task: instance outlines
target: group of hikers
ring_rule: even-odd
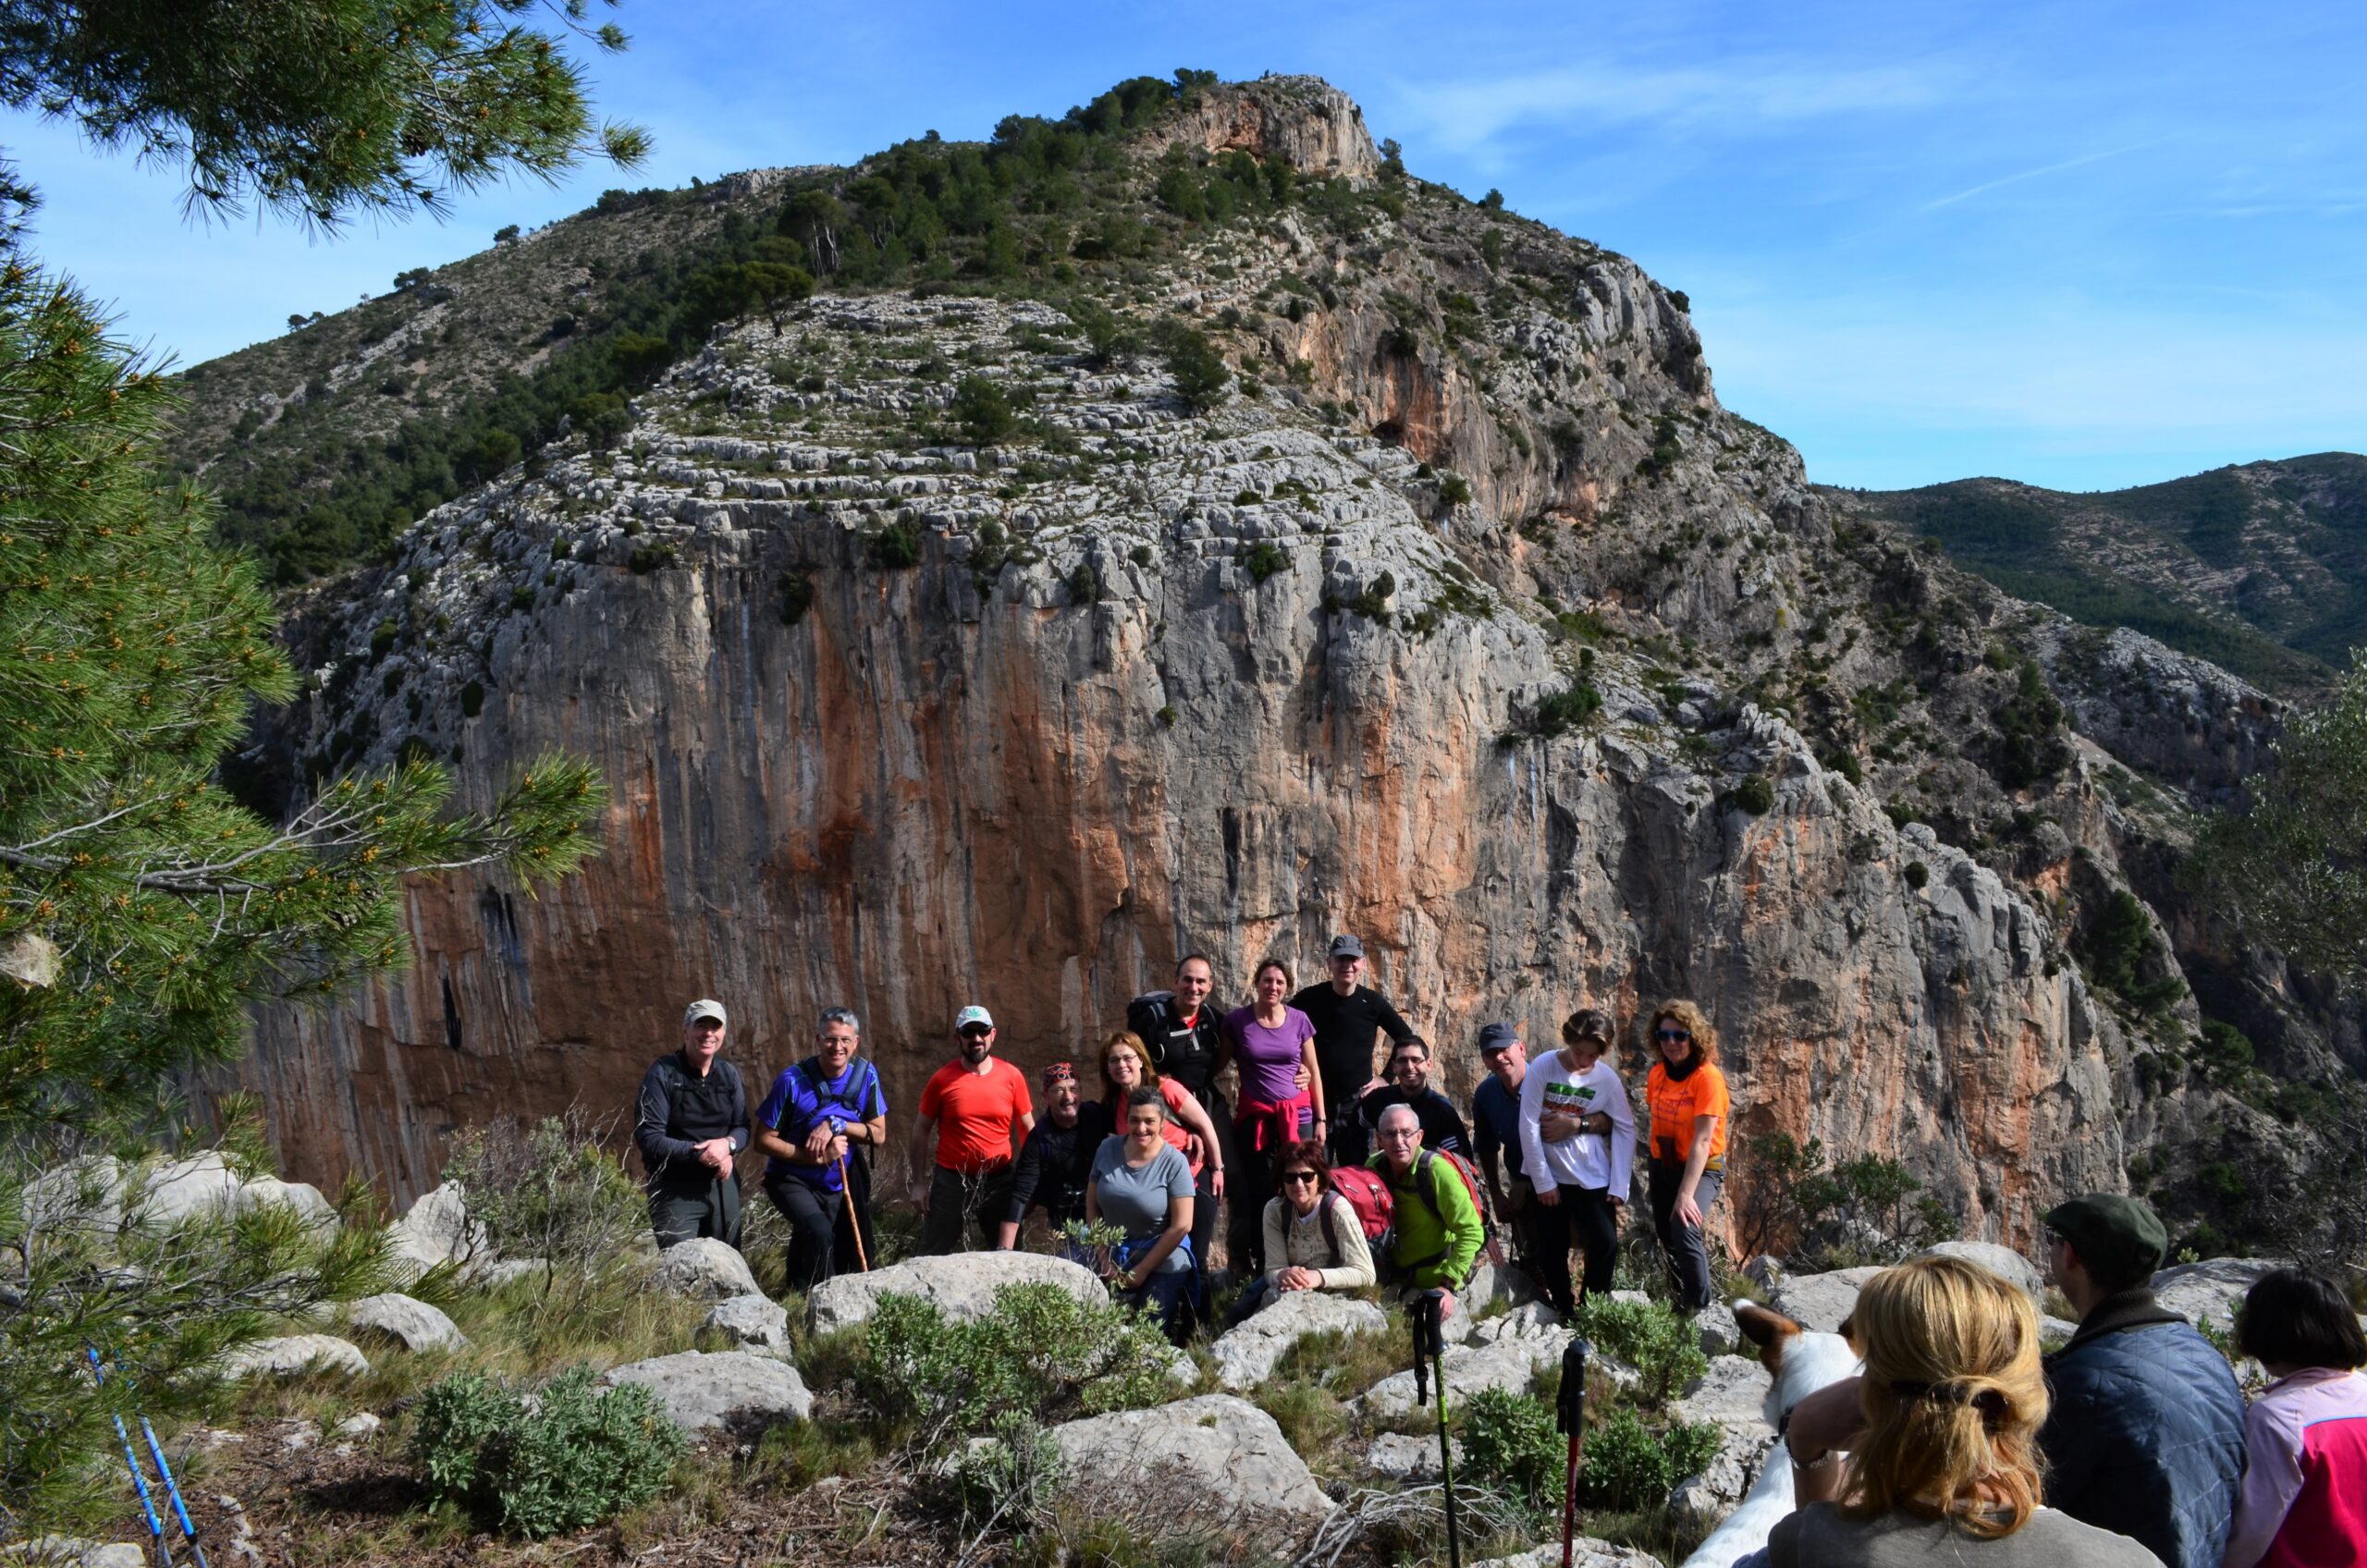
[[[1522,1268],[1561,1313],[1612,1286],[1638,1141],[1655,1234],[1676,1308],[1690,1317],[1716,1299],[1705,1220],[1723,1182],[1731,1106],[1713,1027],[1699,1007],[1672,998],[1648,1015],[1643,1138],[1627,1085],[1609,1059],[1619,1030],[1608,1012],[1583,1007],[1562,1023],[1557,1047],[1532,1062],[1518,1024],[1487,1023],[1475,1042],[1485,1072],[1465,1113],[1431,1082],[1431,1047],[1365,979],[1362,944],[1343,934],[1330,944],[1328,979],[1297,990],[1279,958],[1257,966],[1250,1004],[1219,1013],[1211,961],[1196,952],[1177,963],[1172,989],[1139,996],[1089,1062],[1054,1061],[1030,1080],[995,1054],[998,1027],[985,1006],[954,1016],[954,1055],[925,1085],[907,1136],[922,1255],[1018,1246],[1031,1214],[1041,1210],[1058,1252],[1094,1269],[1180,1342],[1210,1311],[1210,1253],[1225,1209],[1236,1323],[1295,1290],[1433,1293],[1447,1315],[1483,1261],[1505,1262],[1501,1225]],[[2050,1563],[2214,1568],[2367,1563],[2367,1344],[2342,1290],[2323,1277],[2279,1269],[2254,1285],[2238,1322],[2238,1343],[2275,1379],[2248,1412],[2225,1358],[2149,1289],[2167,1248],[2161,1221],[2138,1199],[2099,1194],[2048,1213],[2052,1278],[2081,1317],[2077,1334],[2042,1362],[2029,1293],[1961,1259],[1920,1257],[1868,1281],[1849,1326],[1866,1369],[1798,1404],[1785,1430],[1801,1505],[1766,1549],[1775,1564],[1924,1562],[1941,1538],[2002,1568]],[[876,1259],[870,1168],[889,1137],[887,1095],[848,1010],[824,1013],[814,1055],[781,1071],[752,1117],[741,1074],[723,1057],[725,1009],[704,999],[686,1010],[681,1047],[651,1066],[638,1099],[637,1133],[659,1245],[708,1235],[738,1245],[741,1207],[733,1160],[752,1140],[767,1158],[762,1187],[790,1224],[787,1287],[803,1291]]]

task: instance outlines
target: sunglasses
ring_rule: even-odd
[[[1314,1171],[1297,1170],[1284,1172],[1280,1179],[1284,1185],[1292,1185],[1303,1183],[1313,1184],[1319,1180]]]
[[[1689,1031],[1667,1029],[1663,1028],[1656,1032],[1656,1037],[1659,1042],[1665,1043],[1674,1042],[1679,1043],[1689,1042],[1692,1037]]]
[[[990,1036],[994,1032],[992,1026],[973,1024],[963,1027],[960,1032],[964,1038],[982,1039]]]

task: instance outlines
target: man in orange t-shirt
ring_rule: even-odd
[[[922,1093],[912,1133],[913,1200],[925,1218],[917,1254],[933,1256],[959,1249],[965,1216],[975,1223],[982,1250],[995,1245],[994,1229],[1009,1204],[1015,1148],[1034,1127],[1031,1096],[1024,1074],[992,1055],[997,1028],[986,1008],[975,1004],[962,1009],[955,1021],[959,1056],[931,1077]]]

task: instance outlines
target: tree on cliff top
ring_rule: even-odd
[[[306,223],[333,228],[358,208],[394,217],[442,210],[448,190],[473,188],[511,168],[548,178],[595,149],[629,166],[647,153],[645,132],[613,123],[594,133],[580,68],[563,51],[563,38],[511,20],[522,13],[545,11],[568,33],[613,52],[627,43],[614,24],[590,25],[589,0],[115,0],[106,6],[62,6],[48,0],[0,0],[0,103],[76,123],[95,144],[187,167],[191,210],[236,213],[250,202]]]

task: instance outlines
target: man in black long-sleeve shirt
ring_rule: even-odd
[[[1313,1025],[1326,1107],[1330,1108],[1330,1156],[1333,1164],[1363,1164],[1367,1152],[1367,1130],[1350,1110],[1363,1092],[1381,1082],[1373,1070],[1376,1038],[1384,1033],[1393,1045],[1415,1036],[1413,1030],[1380,993],[1360,983],[1366,965],[1366,953],[1358,937],[1344,934],[1334,937],[1329,951],[1331,981],[1301,989],[1289,1004],[1306,1014]]]
[[[1107,1109],[1098,1102],[1082,1102],[1079,1081],[1072,1064],[1062,1060],[1047,1067],[1040,1077],[1046,1114],[1030,1132],[1016,1160],[1008,1204],[997,1241],[999,1251],[1014,1249],[1027,1209],[1040,1205],[1055,1233],[1056,1250],[1068,1253],[1057,1236],[1061,1225],[1085,1219],[1085,1195],[1095,1156],[1110,1131]]]
[[[697,1237],[713,1237],[737,1247],[741,1222],[739,1184],[732,1160],[750,1140],[750,1124],[744,1085],[734,1064],[719,1060],[728,1023],[721,1003],[703,998],[686,1009],[681,1048],[658,1060],[646,1072],[637,1099],[635,1138],[647,1172],[645,1183],[652,1226],[661,1249]]]

